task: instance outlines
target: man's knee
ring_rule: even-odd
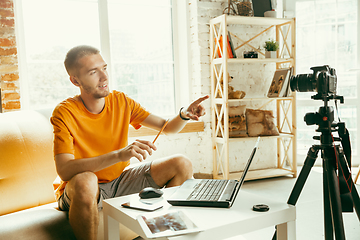
[[[185,157],[187,156],[182,155],[178,154],[180,155],[175,155],[174,160],[175,161],[178,168],[179,169],[189,171],[193,172],[192,171],[192,163],[189,158]]]
[[[180,154],[172,156],[169,160],[169,164],[168,166],[172,167],[173,171],[179,174],[183,175],[187,175],[192,176],[193,167],[191,162],[190,159],[183,155]]]
[[[76,199],[79,200],[84,203],[88,202],[91,203],[96,199],[97,199],[99,193],[98,180],[97,176],[94,173],[90,172],[84,172],[76,175],[70,180],[67,187],[68,187],[67,192],[70,196],[69,196],[72,200]]]
[[[181,185],[184,181],[192,177],[193,172],[192,167],[192,163],[188,158],[184,156],[179,154],[180,155],[173,155],[167,158],[156,160],[152,162],[151,169],[151,175],[153,179],[158,186],[162,186],[166,185],[168,187]]]

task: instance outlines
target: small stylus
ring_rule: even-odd
[[[169,120],[167,120],[160,131],[159,132],[153,141],[154,144],[155,142],[166,126],[168,124]]]
[[[255,145],[255,148],[257,148],[259,144],[260,138],[260,136],[259,136]]]

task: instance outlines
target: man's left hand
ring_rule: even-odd
[[[185,116],[193,120],[199,120],[200,117],[204,115],[205,115],[205,109],[201,103],[210,97],[207,95],[205,96],[200,98],[196,100],[188,106],[184,113]]]

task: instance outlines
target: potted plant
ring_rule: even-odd
[[[265,57],[268,58],[275,58],[277,57],[276,54],[277,49],[278,51],[279,46],[278,42],[273,40],[268,39],[270,40],[266,41],[265,40],[265,44],[264,47],[266,51],[265,52]]]

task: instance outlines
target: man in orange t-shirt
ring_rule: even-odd
[[[138,103],[122,92],[109,90],[109,82],[106,63],[97,49],[89,46],[79,46],[72,49],[66,54],[65,67],[72,83],[80,89],[80,95],[65,100],[56,107],[51,118],[54,129],[54,153],[57,172],[61,180],[60,183],[54,184],[56,197],[61,210],[69,211],[69,220],[77,239],[96,239],[99,219],[98,210],[101,206],[103,199],[135,193],[148,186],[157,188],[181,185],[185,180],[192,177],[192,165],[189,159],[181,155],[176,155],[143,163],[138,166],[126,168],[129,164],[130,158],[135,157],[141,162],[157,148],[151,141],[138,140],[128,145],[128,130],[130,124],[137,129],[143,125],[158,130],[165,124],[166,120],[147,111]],[[210,97],[206,96],[193,102],[186,109],[182,108],[177,116],[170,119],[164,130],[164,133],[175,133],[180,131],[190,119],[197,120],[206,113],[201,103]]]

